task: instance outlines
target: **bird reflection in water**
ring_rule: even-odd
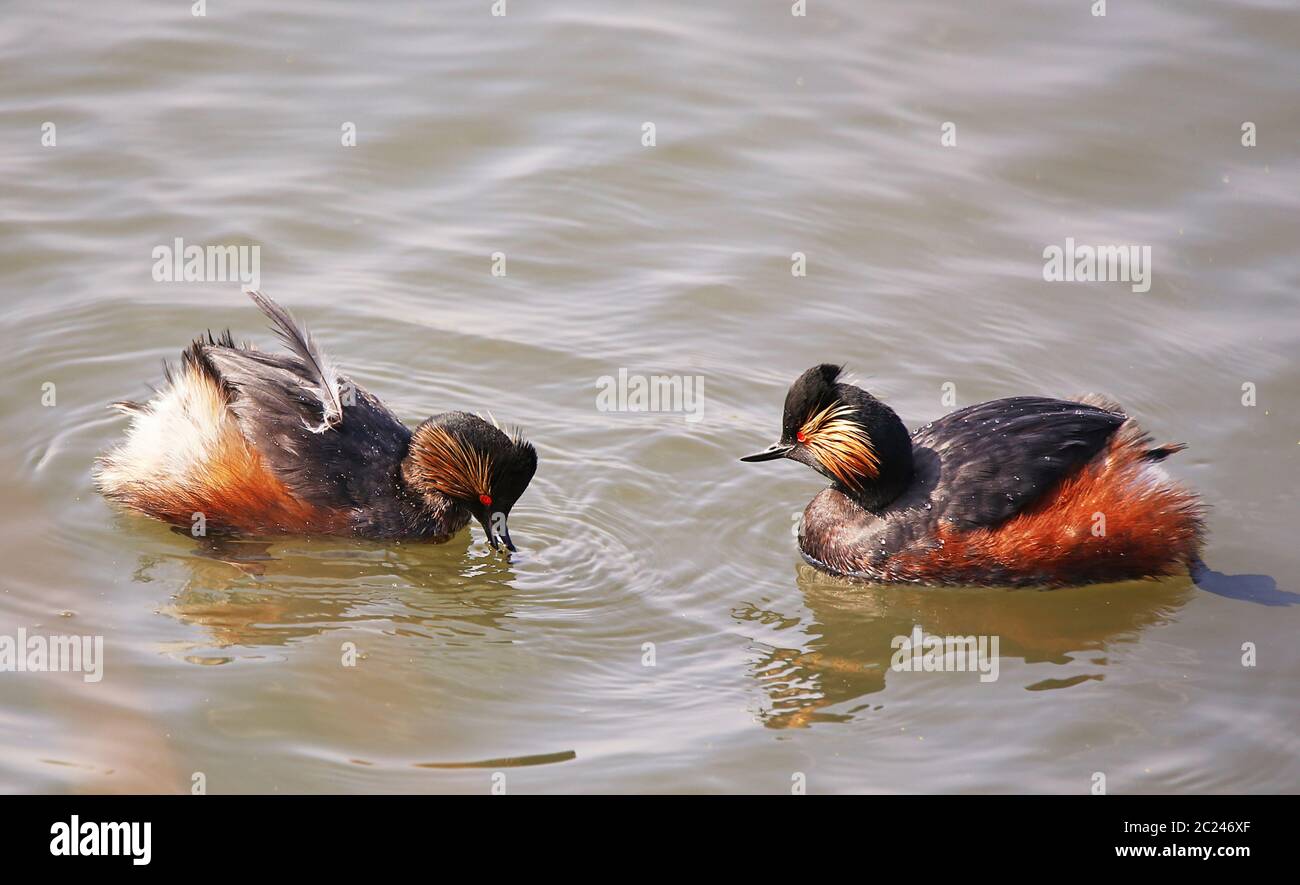
[[[850,703],[886,689],[899,636],[908,636],[918,624],[930,636],[998,636],[1000,660],[1065,665],[1084,655],[1095,671],[1066,674],[1064,679],[1045,671],[1024,687],[1029,690],[1052,690],[1104,678],[1105,652],[1112,643],[1134,640],[1144,629],[1167,621],[1194,594],[1194,584],[1186,577],[1045,591],[1033,590],[961,589],[868,585],[832,578],[801,564],[796,575],[807,612],[785,613],[750,603],[733,610],[733,618],[763,627],[753,645],[759,654],[750,670],[766,693],[758,718],[770,728],[801,728],[818,722],[847,722],[872,707],[871,702]],[[981,686],[978,673],[955,673],[953,679],[966,679],[972,687]]]
[[[221,664],[232,660],[229,650],[284,646],[296,640],[378,621],[398,635],[461,637],[504,630],[503,621],[512,614],[512,568],[503,559],[466,554],[469,543],[401,549],[340,544],[290,543],[212,538],[199,540],[199,546],[180,555],[144,555],[133,577],[140,583],[161,582],[178,587],[158,611],[190,626],[202,627],[206,634],[201,641],[177,641],[166,649],[195,664]]]

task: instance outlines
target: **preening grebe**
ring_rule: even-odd
[[[179,368],[167,368],[165,385],[147,403],[113,403],[133,417],[125,441],[96,462],[95,479],[103,494],[131,509],[186,528],[201,514],[208,533],[251,535],[324,534],[374,539],[446,540],[475,517],[495,548],[499,539],[513,552],[506,519],[536,471],[537,458],[533,445],[474,415],[457,411],[434,415],[412,431],[402,424],[376,397],[336,371],[306,331],[282,307],[259,293],[249,293],[292,354],[272,354],[235,344],[228,331],[220,337],[202,336],[185,349]]]

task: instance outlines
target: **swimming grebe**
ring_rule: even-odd
[[[742,461],[763,461],[786,458],[806,464],[833,482],[806,507],[799,533],[800,551],[812,565],[829,572],[873,581],[960,585],[1059,586],[1167,575],[1196,562],[1202,537],[1202,507],[1195,494],[1175,484],[1156,463],[1185,447],[1180,444],[1152,445],[1150,437],[1113,402],[1091,395],[1072,401],[1030,396],[1000,399],[963,408],[909,434],[893,410],[860,388],[838,381],[842,368],[824,363],[803,373],[787,391],[780,442]]]
[[[376,397],[335,370],[306,331],[281,306],[257,292],[249,293],[293,355],[268,354],[247,345],[237,347],[229,334],[199,337],[184,351],[179,369],[166,368],[166,384],[146,403],[121,402],[112,404],[133,417],[125,442],[96,461],[95,479],[102,493],[126,507],[178,526],[192,527],[201,514],[206,533],[250,535],[323,534],[378,540],[404,539],[445,540],[477,518],[494,549],[500,541],[514,552],[506,518],[535,473],[537,458],[533,445],[474,415],[458,411],[434,415],[412,431],[402,424]]]

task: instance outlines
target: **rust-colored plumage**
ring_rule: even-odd
[[[193,527],[200,515],[206,531],[257,534],[335,533],[347,529],[348,513],[315,506],[294,495],[282,480],[273,473],[257,449],[248,442],[228,408],[227,393],[191,349],[159,400],[137,408],[134,421],[138,430],[127,443],[99,461],[97,479],[107,495],[127,507],[178,526]]]
[[[1200,503],[1194,493],[1151,474],[1150,448],[1138,427],[1131,422],[1111,438],[1105,450],[1011,519],[993,527],[964,530],[943,523],[935,527],[936,544],[927,544],[924,550],[900,551],[889,560],[887,568],[890,580],[929,582],[977,582],[979,576],[994,572],[1013,580],[1052,585],[1121,580],[1135,576],[1152,577],[1176,573],[1197,556],[1203,533]]]
[[[249,535],[298,534],[346,534],[350,524],[346,512],[316,507],[297,498],[267,467],[261,456],[241,440],[233,440],[213,454],[203,470],[186,484],[154,489],[136,490],[127,503],[134,509],[177,525],[192,526],[195,513],[201,513],[212,531],[230,530]]]

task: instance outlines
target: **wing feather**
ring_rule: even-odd
[[[1041,397],[1016,397],[986,402],[958,410],[913,433],[914,451],[926,452],[934,463],[930,470],[935,473],[934,505],[940,516],[965,528],[996,525],[1030,505],[1062,478],[1101,451],[1127,418],[1117,407],[1111,408]]]
[[[273,329],[283,342],[301,361],[320,401],[323,420],[317,425],[303,424],[313,433],[322,433],[342,422],[343,414],[340,389],[340,379],[337,369],[318,346],[306,328],[297,323],[289,312],[271,299],[257,291],[248,291],[249,295],[257,306],[274,324]]]

